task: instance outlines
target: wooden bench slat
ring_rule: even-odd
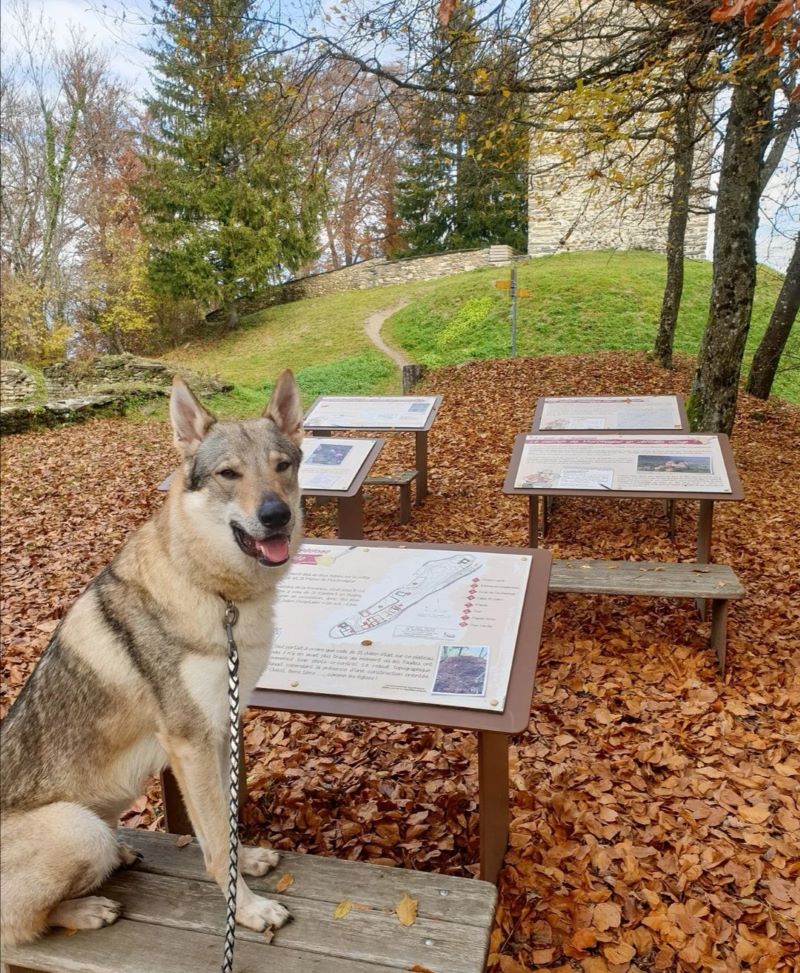
[[[483,966],[489,930],[420,918],[411,926],[403,927],[394,913],[387,915],[383,909],[352,909],[343,919],[335,920],[333,903],[280,894],[274,897],[291,909],[293,921],[275,932],[272,949],[292,948],[323,956],[381,964],[397,970],[406,970],[416,964],[444,973],[479,973]],[[126,919],[220,936],[220,942],[224,931],[224,898],[215,884],[134,871],[115,875],[103,887],[102,894],[121,902]],[[264,935],[237,926],[237,940],[260,943]],[[396,902],[402,897],[402,880],[398,877]],[[283,969],[280,954],[274,953],[276,968]],[[372,906],[361,896],[355,901]]]
[[[403,892],[418,900],[418,915],[423,918],[446,921],[484,928],[492,922],[496,898],[495,886],[485,881],[364,863],[358,863],[282,851],[279,867],[262,878],[248,877],[247,882],[253,890],[271,897],[282,874],[291,873],[296,881],[283,893],[289,901],[295,896],[308,897],[335,905],[343,899],[367,903],[380,908],[392,908]],[[200,848],[196,841],[180,849],[176,843],[176,836],[131,829],[120,829],[121,839],[143,852],[144,858],[137,870],[195,880],[212,882],[206,872]]]
[[[218,936],[122,919],[105,929],[81,932],[68,936],[60,930],[29,945],[3,949],[2,962],[30,970],[57,971],[61,973],[219,973],[222,960],[223,938]],[[251,973],[278,970],[282,973],[396,973],[396,969],[381,963],[367,963],[356,960],[344,960],[285,947],[278,952],[263,940],[259,943],[237,936],[234,969]]]
[[[389,475],[382,475],[368,476],[364,482],[368,485],[386,485],[403,486],[412,482],[418,475],[418,471],[415,469],[411,470],[405,470]]]
[[[590,560],[569,560],[557,559],[552,562],[549,590],[553,592],[642,595],[672,597],[719,599],[737,599],[743,597],[745,591],[732,569],[726,565],[686,562],[674,563]]]

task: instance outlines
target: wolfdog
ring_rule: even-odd
[[[241,698],[246,701],[265,665],[273,633],[272,611],[276,588],[298,546],[302,530],[298,471],[301,458],[302,414],[297,384],[288,369],[280,377],[261,419],[218,423],[178,378],[173,382],[169,415],[181,462],[164,506],[136,532],[69,610],[3,723],[0,754],[0,820],[2,848],[0,863],[0,935],[7,946],[32,940],[50,926],[92,930],[116,921],[121,905],[91,893],[119,866],[134,864],[140,856],[115,836],[119,814],[143,791],[145,778],[169,764],[179,783],[211,877],[225,889],[228,859],[227,800],[227,646],[223,621],[228,600],[240,610],[235,635],[240,655]],[[240,874],[262,875],[278,864],[278,854],[272,850],[240,846],[236,921],[255,931],[283,925],[290,915],[280,903],[254,895]]]

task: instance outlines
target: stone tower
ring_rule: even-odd
[[[616,182],[608,177],[611,166],[602,151],[588,152],[583,134],[576,130],[574,135],[561,133],[547,146],[534,129],[531,140],[528,189],[528,254],[537,255],[576,250],[644,249],[665,252],[669,212],[671,167],[661,166],[658,177],[640,190],[620,190],[646,161],[646,155],[616,156],[613,166]],[[574,18],[577,26],[575,35],[553,47],[551,55],[573,76],[588,68],[597,51],[597,41],[587,41],[579,35],[582,29],[592,38],[603,34],[594,24],[613,22],[618,7],[621,17],[631,17],[631,4],[618,5],[614,0],[554,0],[548,7],[548,22],[533,25],[533,32],[547,30],[556,17],[561,24]],[[687,225],[685,251],[687,257],[704,258],[706,251],[708,214],[692,211]],[[694,209],[708,202],[708,169],[710,141],[695,148]]]

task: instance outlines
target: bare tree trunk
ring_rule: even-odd
[[[800,308],[800,236],[796,241],[794,251],[787,270],[786,276],[768,325],[753,359],[747,383],[747,391],[759,398],[764,400],[768,399],[781,357]]]
[[[239,315],[236,301],[232,299],[227,299],[224,305],[224,310],[226,323],[228,330],[233,330],[238,326],[239,320]]]
[[[712,290],[708,321],[701,345],[689,403],[689,413],[693,429],[730,433],[735,420],[738,386],[745,344],[749,328],[755,284],[756,258],[755,247],[763,156],[766,147],[763,134],[771,121],[775,61],[758,52],[758,40],[749,43],[743,44],[739,57],[740,70],[731,98],[719,184],[715,230]]]
[[[695,127],[698,106],[696,97],[690,96],[682,101],[676,119],[671,205],[666,247],[667,273],[659,325],[654,348],[655,355],[663,368],[672,368],[674,335],[681,301],[684,277],[685,234],[688,221],[690,196],[692,187],[695,144]]]

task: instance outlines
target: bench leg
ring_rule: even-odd
[[[728,605],[728,599],[713,599],[712,603],[710,643],[717,656],[721,675],[724,679],[726,667],[726,652]]]
[[[411,482],[400,485],[400,497],[399,520],[400,524],[405,524],[409,522],[411,518]]]
[[[509,831],[509,735],[502,733],[487,731],[479,731],[478,738],[479,762],[480,862],[480,877],[493,883],[497,881],[507,847]]]

